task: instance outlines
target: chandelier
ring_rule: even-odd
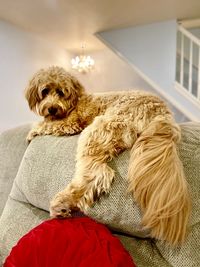
[[[77,70],[78,72],[85,73],[91,70],[94,66],[94,60],[90,57],[92,56],[86,55],[85,56],[84,50],[85,46],[82,45],[82,54],[78,56],[77,56],[71,60],[72,68],[73,69]]]

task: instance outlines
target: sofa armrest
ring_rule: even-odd
[[[14,179],[18,170],[21,160],[26,149],[28,144],[27,145],[26,138],[27,134],[30,129],[30,125],[25,125],[12,129],[8,130],[0,134],[0,215],[1,215],[11,189],[13,182]]]

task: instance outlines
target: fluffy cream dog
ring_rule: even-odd
[[[175,245],[183,242],[186,236],[187,225],[190,213],[190,197],[182,166],[177,150],[177,144],[180,140],[181,136],[180,128],[175,122],[171,113],[163,101],[159,98],[146,92],[136,91],[109,93],[94,96],[86,93],[83,87],[77,79],[58,66],[38,71],[31,80],[25,94],[31,109],[45,119],[34,127],[28,135],[29,142],[35,135],[70,135],[82,132],[79,139],[77,153],[77,160],[75,176],[65,189],[57,194],[51,202],[50,207],[51,217],[69,217],[71,210],[78,208],[83,211],[93,204],[95,200],[103,193],[108,193],[114,178],[114,171],[106,164],[116,155],[126,149],[131,149],[128,174],[129,190],[141,207],[143,214],[142,224],[151,231],[151,236]]]

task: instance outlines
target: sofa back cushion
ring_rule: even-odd
[[[70,182],[73,177],[75,166],[75,157],[76,153],[78,136],[60,137],[46,136],[36,137],[30,144],[25,153],[11,192],[11,197],[20,201],[29,203],[41,209],[49,211],[49,202],[56,193],[64,188]],[[129,151],[125,151],[109,163],[116,173],[114,182],[112,186],[110,194],[101,197],[100,201],[96,202],[94,207],[90,208],[87,213],[98,221],[107,225],[113,230],[140,237],[148,237],[148,231],[144,231],[140,225],[141,219],[141,213],[131,194],[127,193],[127,183],[126,179],[129,159]],[[180,152],[180,156],[183,162],[188,183],[191,189],[191,194],[193,201],[193,209],[191,221],[191,225],[195,224],[200,221],[200,163],[200,124],[188,124],[181,125],[182,129],[182,141],[179,148]]]

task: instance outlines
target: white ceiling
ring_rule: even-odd
[[[200,17],[200,0],[0,0],[0,19],[6,20],[27,30],[41,35],[44,37],[54,41],[65,48],[73,52],[80,50],[81,44],[86,43],[87,50],[96,50],[101,49],[103,45],[94,35],[94,33],[105,30],[150,23],[163,20],[174,19],[191,19]]]

